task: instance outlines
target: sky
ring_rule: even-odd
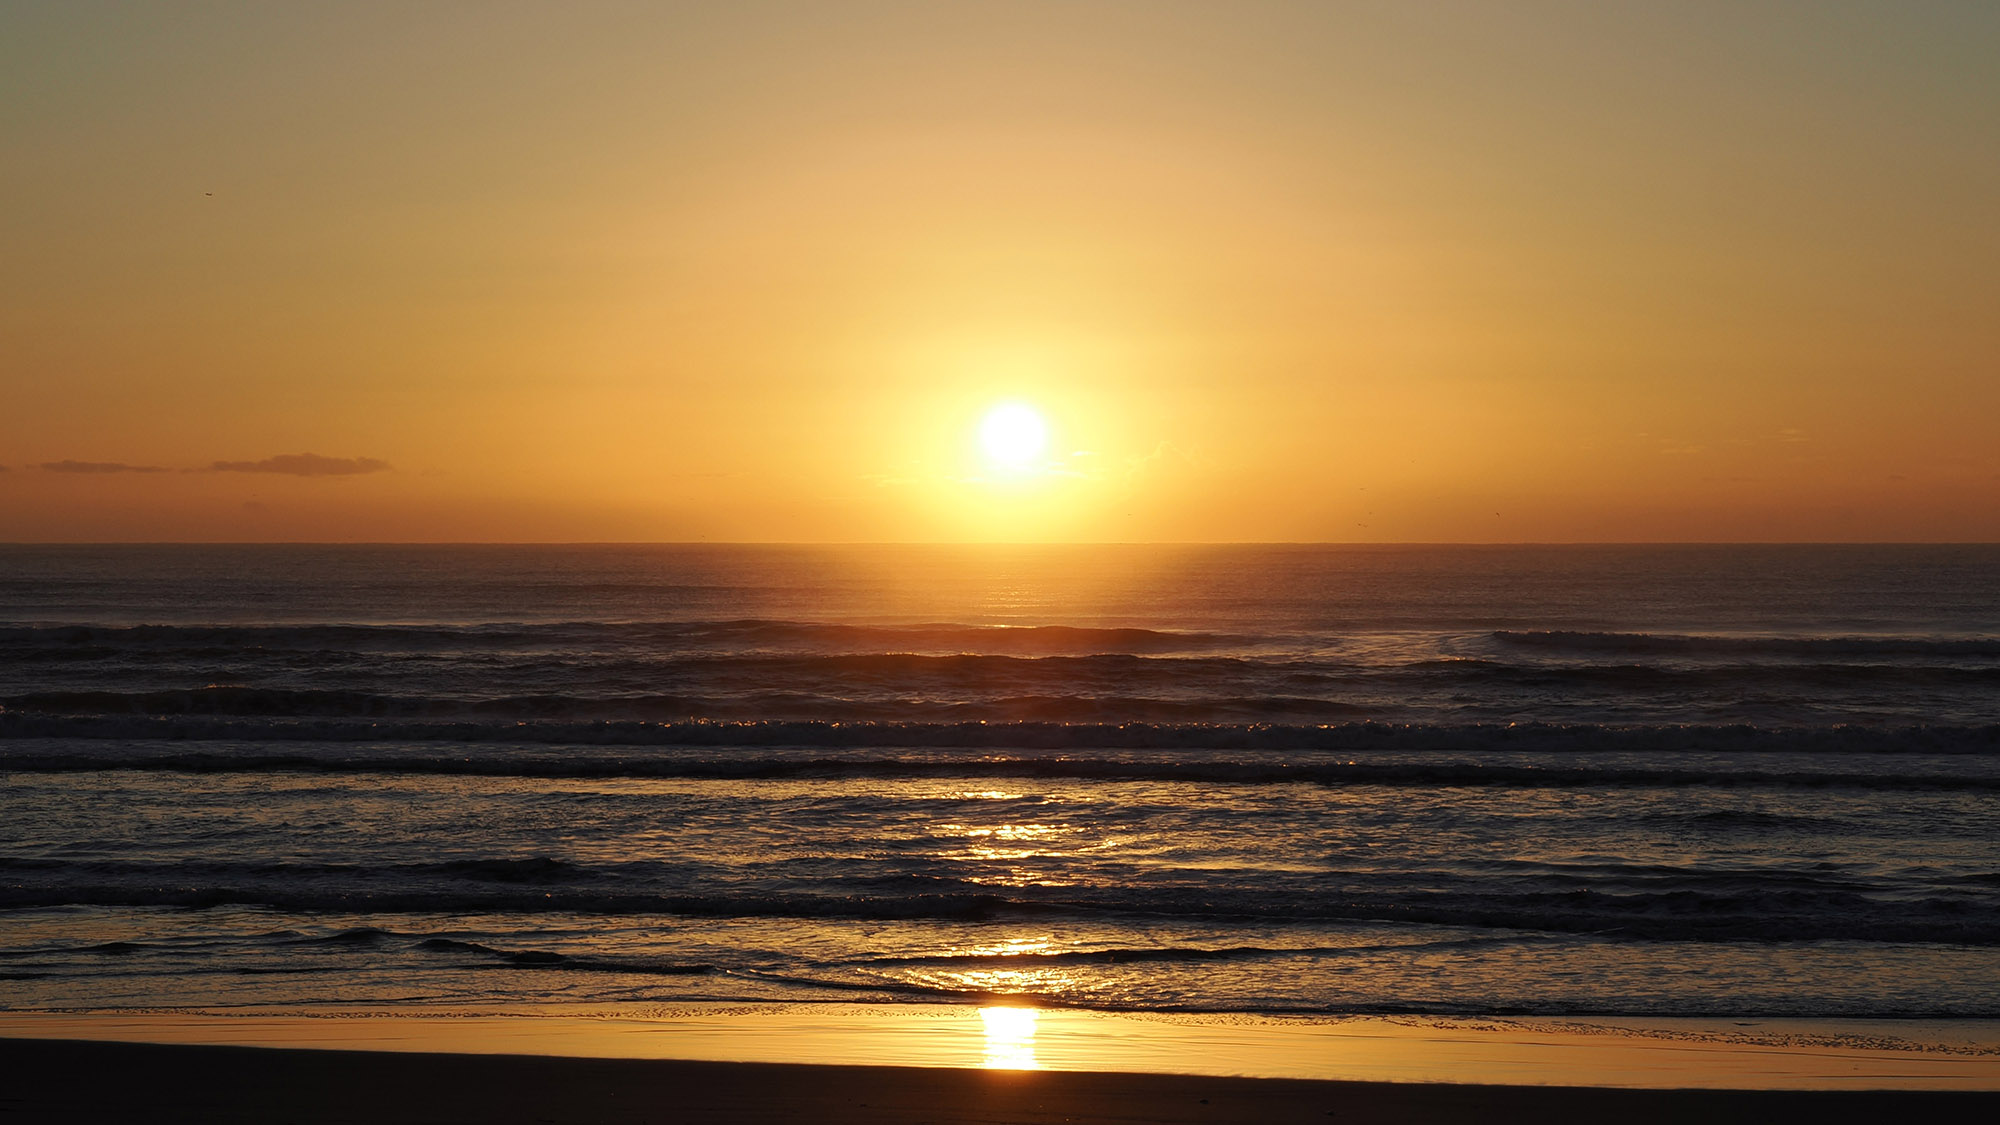
[[[2000,535],[2000,8],[1992,3],[871,3],[0,3],[0,541],[1995,541]],[[979,437],[992,410],[1025,408],[1041,421],[1041,445],[997,456]]]

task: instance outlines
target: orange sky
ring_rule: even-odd
[[[1998,540],[2000,521],[2000,5],[956,3],[495,5],[8,5],[0,20],[0,540]],[[1035,404],[1051,429],[1046,470],[1008,476],[981,462],[975,434],[983,411],[1003,400]]]

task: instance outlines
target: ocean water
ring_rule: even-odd
[[[70,547],[0,546],[0,1007],[18,1009],[973,1001],[1008,995],[1054,1005],[1151,1012],[2000,1017],[2000,547]]]

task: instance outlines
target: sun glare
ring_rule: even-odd
[[[979,425],[979,443],[988,463],[995,468],[1022,473],[1035,467],[1043,456],[1048,444],[1048,427],[1041,414],[1031,407],[1020,403],[1004,403],[989,410]]]
[[[979,1010],[985,1032],[986,1046],[983,1067],[989,1069],[1031,1070],[1040,1068],[1035,1053],[1035,1036],[1038,1012],[1033,1008],[985,1007]]]

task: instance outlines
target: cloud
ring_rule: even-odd
[[[226,472],[270,473],[298,476],[345,476],[371,473],[389,470],[391,466],[386,462],[375,458],[350,458],[328,457],[310,453],[276,455],[260,461],[215,461],[211,467],[213,471]]]
[[[151,473],[165,472],[164,468],[156,466],[133,465],[120,462],[104,462],[63,460],[41,463],[38,467],[45,471],[76,474]]]
[[[1198,452],[1185,449],[1169,441],[1160,441],[1152,451],[1144,456],[1126,459],[1126,478],[1136,479],[1164,472],[1201,471],[1206,468],[1205,459]]]

